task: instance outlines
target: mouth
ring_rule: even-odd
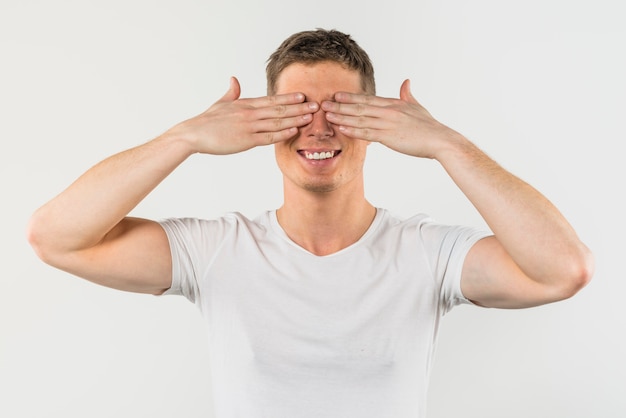
[[[334,158],[340,154],[342,150],[321,150],[317,151],[299,150],[298,153],[304,157],[309,160],[328,160]]]

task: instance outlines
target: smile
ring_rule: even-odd
[[[305,157],[310,160],[323,160],[333,158],[335,155],[335,151],[317,152],[310,153],[305,151],[304,154]]]

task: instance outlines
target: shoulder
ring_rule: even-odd
[[[409,234],[413,233],[419,239],[438,234],[444,234],[451,229],[460,227],[453,225],[447,225],[436,221],[427,214],[421,213],[413,215],[409,217],[402,217],[397,215],[386,209],[378,209],[379,213],[379,221],[376,229],[379,234],[386,235],[392,235],[397,233],[404,234]]]
[[[264,218],[268,216],[264,214],[253,220],[238,212],[230,212],[216,218],[211,219],[192,217],[167,218],[158,221],[170,239],[173,237],[190,241],[220,240],[232,235],[239,235],[248,232],[253,235],[258,235],[266,230]]]
[[[183,217],[175,217],[165,218],[158,221],[160,225],[171,228],[209,229],[224,227],[222,228],[247,227],[253,228],[262,225],[264,217],[262,215],[257,218],[252,220],[239,212],[229,212],[215,218]]]
[[[377,208],[377,217],[375,222],[378,222],[378,230],[385,230],[389,228],[400,229],[408,229],[416,227],[420,227],[425,224],[433,222],[432,218],[426,214],[418,214],[408,217],[402,217],[387,209],[381,208]]]
[[[377,239],[394,239],[403,244],[412,243],[431,251],[437,252],[443,249],[451,250],[452,247],[463,247],[465,251],[480,239],[493,234],[487,229],[463,225],[448,224],[437,221],[427,214],[417,214],[406,218],[402,218],[382,208],[382,217],[377,229]]]

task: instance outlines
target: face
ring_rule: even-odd
[[[309,191],[322,193],[336,190],[342,187],[362,187],[363,179],[362,173],[368,142],[347,137],[341,134],[337,128],[326,120],[325,112],[320,110],[313,115],[312,123],[300,128],[298,135],[287,141],[275,144],[275,152],[278,165],[283,174],[286,188],[295,187]],[[309,65],[297,63],[290,65],[283,70],[277,79],[276,94],[299,92],[304,93],[307,101],[314,101],[320,104],[324,101],[333,99],[335,93],[341,91],[355,93],[362,93],[359,73],[345,68],[339,64],[332,62],[323,62]]]

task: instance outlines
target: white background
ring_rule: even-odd
[[[206,331],[196,307],[180,297],[161,298],[118,292],[85,282],[40,263],[27,244],[24,232],[29,215],[89,167],[109,155],[151,139],[174,124],[204,110],[226,91],[231,74],[240,77],[244,97],[265,95],[264,60],[290,33],[321,27],[349,32],[369,53],[377,69],[378,95],[396,97],[402,80],[410,77],[414,94],[436,118],[465,134],[505,167],[537,187],[559,207],[597,256],[597,272],[591,284],[571,300],[530,310],[506,311],[459,307],[444,318],[429,397],[429,417],[524,417],[577,418],[626,416],[626,325],[624,257],[624,125],[626,106],[626,17],[619,0],[435,1],[253,1],[147,0],[69,1],[0,0],[0,177],[2,228],[0,238],[0,417],[49,417],[211,417]],[[172,216],[214,217],[235,209],[251,217],[281,204],[281,179],[269,147],[227,157],[195,156],[185,163],[134,211],[134,215],[157,219]],[[405,216],[424,211],[440,221],[480,226],[484,223],[436,163],[414,159],[371,145],[366,166],[367,195],[371,202]]]

